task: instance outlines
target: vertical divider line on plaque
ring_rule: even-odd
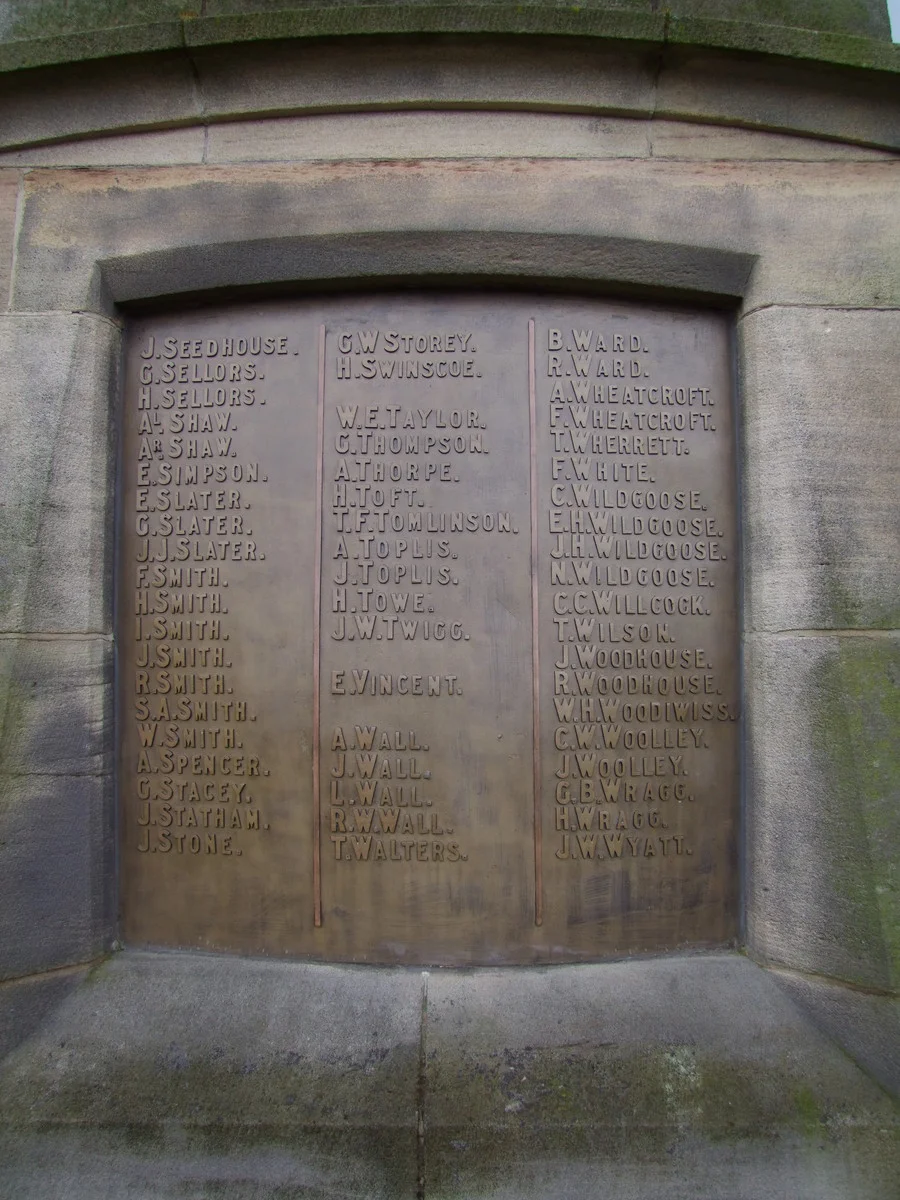
[[[530,466],[531,582],[532,660],[532,757],[535,897],[535,926],[541,926],[543,922],[543,842],[540,699],[538,539],[537,419],[536,412],[535,343],[535,320],[530,318],[528,324],[528,379]]]
[[[312,773],[313,826],[313,867],[314,927],[322,927],[321,835],[321,733],[321,612],[324,460],[325,360],[326,326],[320,323],[317,341],[318,373],[316,419],[316,518],[314,564],[313,624],[314,628],[313,656]]]

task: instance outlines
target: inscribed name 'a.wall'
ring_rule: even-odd
[[[727,941],[735,934],[738,731],[736,485],[728,320],[720,314],[567,298],[429,294],[290,302],[136,319],[130,329],[124,393],[119,574],[120,789],[125,937],[131,942],[384,962],[484,963],[562,960]]]

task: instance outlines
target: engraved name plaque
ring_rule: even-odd
[[[561,961],[724,942],[735,934],[739,708],[735,457],[728,321],[722,314],[569,298],[424,293],[264,304],[133,320],[125,364],[118,609],[121,872],[125,935],[130,942],[355,961],[455,964]]]

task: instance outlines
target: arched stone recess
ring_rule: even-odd
[[[111,316],[118,307],[173,301],[179,297],[214,300],[226,293],[336,290],[414,286],[570,290],[651,296],[730,306],[740,299],[755,261],[752,255],[700,246],[612,237],[474,229],[447,233],[410,229],[393,231],[268,238],[161,249],[97,262],[97,275],[90,285],[90,301]]]
[[[884,554],[892,436],[884,393],[897,343],[898,283],[892,213],[884,201],[888,164],[835,164],[802,170],[743,164],[722,172],[697,163],[528,163],[506,163],[319,165],[292,167],[36,172],[27,178],[7,325],[17,360],[32,365],[16,387],[22,404],[46,396],[49,426],[46,446],[19,487],[37,524],[29,534],[33,586],[9,618],[30,654],[28,635],[73,636],[98,656],[64,756],[34,776],[54,776],[49,791],[68,795],[89,753],[98,790],[92,819],[64,821],[48,852],[62,860],[62,830],[67,830],[70,898],[83,920],[53,910],[47,921],[63,931],[55,942],[16,923],[9,975],[88,958],[114,938],[112,806],[112,615],[114,439],[118,331],[129,306],[234,297],[240,293],[417,285],[583,290],[735,308],[740,367],[747,731],[746,909],[748,945],[761,957],[883,989],[896,988],[900,964],[879,882],[890,856],[871,834],[881,828],[883,781],[862,782],[852,765],[854,730],[825,710],[853,691],[872,644],[897,654],[890,603],[897,562]],[[848,436],[837,428],[844,396],[836,382],[841,361],[857,355],[861,417]],[[862,497],[846,487],[839,469],[848,457],[870,482]],[[60,355],[40,360],[49,327],[58,328]],[[795,694],[816,684],[824,700],[796,705]],[[41,714],[30,715],[23,736],[35,748]],[[71,451],[70,428],[91,448],[92,459]],[[56,690],[45,714],[52,727],[60,712]]]

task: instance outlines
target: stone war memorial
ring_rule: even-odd
[[[0,17],[0,1197],[21,1200],[275,1200],[337,1196],[421,1200],[893,1200],[900,1186],[900,64],[883,0],[634,0],[526,3],[7,2]]]

